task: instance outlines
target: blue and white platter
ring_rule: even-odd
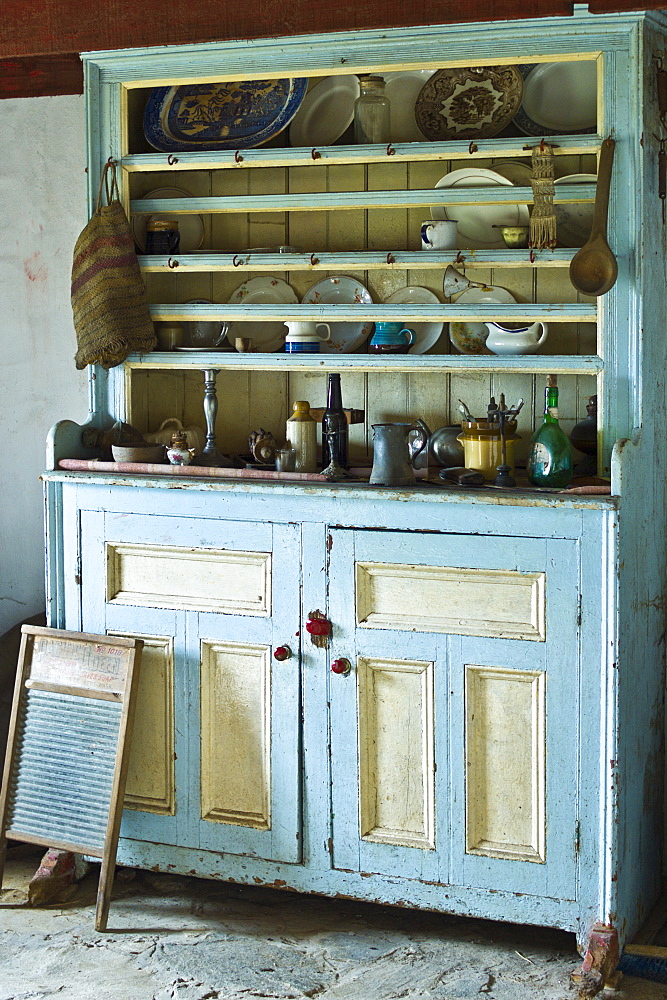
[[[308,82],[306,78],[250,80],[155,88],[150,94],[144,111],[144,131],[146,139],[155,149],[166,152],[249,148],[263,144],[285,129],[296,113],[306,93]]]

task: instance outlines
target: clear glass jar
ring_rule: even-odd
[[[357,144],[378,143],[388,143],[390,139],[390,102],[384,91],[385,83],[383,76],[359,75],[360,96],[356,99],[354,109],[354,139]]]

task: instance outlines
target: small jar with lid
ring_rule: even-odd
[[[286,422],[286,434],[288,446],[295,450],[296,454],[294,470],[298,472],[315,472],[317,468],[317,423],[311,415],[309,401],[296,401],[293,405],[293,414]]]
[[[383,77],[371,75],[359,75],[360,95],[356,100],[354,107],[354,139],[357,144],[376,143],[388,143],[390,139],[390,102],[385,93],[385,82]]]
[[[180,242],[179,225],[177,220],[158,219],[149,219],[146,225],[145,254],[170,254],[178,251]]]

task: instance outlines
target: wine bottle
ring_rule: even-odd
[[[572,478],[572,458],[570,442],[558,423],[558,389],[556,383],[556,376],[549,376],[545,393],[544,422],[532,436],[527,463],[527,477],[532,485],[546,487],[566,487]]]
[[[342,404],[341,385],[340,374],[334,373],[328,375],[328,383],[327,406],[324,412],[322,422],[322,467],[326,468],[330,463],[333,452],[338,463],[345,470],[348,466],[348,423]]]

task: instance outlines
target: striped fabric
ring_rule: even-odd
[[[107,369],[120,363],[132,352],[144,353],[153,349],[157,342],[149,310],[146,291],[136,256],[131,230],[121,203],[115,199],[107,206],[98,208],[78,238],[74,250],[72,273],[71,298],[78,349],[75,357],[76,369],[83,369],[89,364],[98,364]]]

